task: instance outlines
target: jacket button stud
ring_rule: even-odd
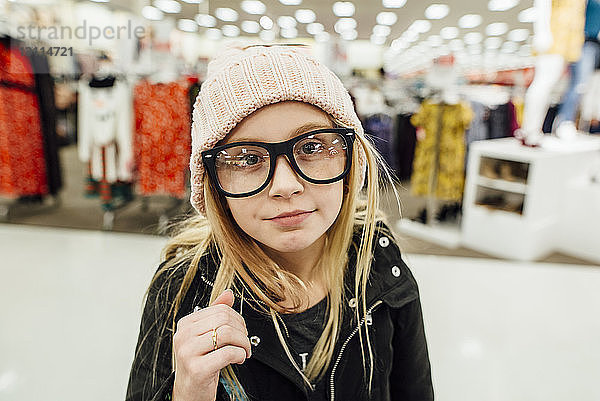
[[[252,336],[251,338],[250,336],[250,341],[252,345],[257,346],[260,342],[260,338],[257,336]]]
[[[356,298],[353,298],[348,301],[350,302],[348,302],[350,307],[353,308],[355,307],[357,303]]]
[[[385,248],[386,247],[389,245],[389,239],[386,237],[382,237],[380,238],[379,239],[379,244],[380,246]]]
[[[398,266],[394,265],[392,268],[392,273],[395,277],[399,277],[401,273],[401,272]]]

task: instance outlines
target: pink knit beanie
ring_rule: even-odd
[[[232,47],[221,53],[209,63],[206,79],[203,83],[194,105],[192,128],[192,152],[190,161],[191,181],[191,203],[199,214],[205,215],[204,190],[203,185],[204,167],[202,161],[201,152],[212,148],[221,140],[243,119],[261,107],[271,104],[288,100],[301,101],[317,106],[345,126],[354,129],[357,135],[364,139],[364,132],[349,95],[338,77],[312,57],[300,46],[276,46],[266,46]],[[361,167],[361,189],[365,182],[366,159],[363,147],[356,141],[359,152],[358,162]]]

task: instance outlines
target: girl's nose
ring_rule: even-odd
[[[280,196],[288,199],[293,193],[302,193],[304,188],[301,177],[294,171],[290,163],[285,155],[281,155],[277,158],[274,172],[269,189],[269,196]]]

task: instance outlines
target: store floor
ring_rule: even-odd
[[[12,223],[39,226],[73,228],[91,230],[101,230],[103,226],[103,212],[98,198],[86,198],[84,194],[85,174],[87,170],[84,163],[78,160],[76,145],[71,145],[60,149],[60,155],[64,184],[60,194],[60,203],[56,206],[50,201],[42,205],[13,205],[6,223]],[[142,201],[139,197],[115,213],[113,232],[140,233],[156,235],[163,234],[159,222],[161,214],[171,205],[173,200],[163,196],[149,198],[147,210],[142,208]],[[384,193],[381,202],[381,207],[389,217],[392,224],[396,224],[401,216],[410,218],[418,215],[425,203],[423,198],[411,196],[407,183],[397,188],[401,204],[401,213],[398,208],[393,191],[389,190]],[[453,256],[490,258],[489,256],[466,248],[450,249],[440,245],[408,236],[404,236],[400,245],[403,250],[408,253]],[[555,252],[542,260],[546,262],[576,264],[591,264],[589,262]],[[171,223],[194,212],[187,198],[170,214],[172,218]],[[7,204],[6,200],[0,199],[0,204]]]
[[[562,401],[566,400],[589,401],[600,399],[597,379],[600,375],[600,321],[597,317],[600,306],[600,267],[544,263],[517,263],[486,259],[407,254],[405,258],[419,282],[436,395],[438,401]],[[123,399],[138,332],[144,291],[159,261],[159,252],[166,239],[156,236],[13,225],[0,225],[1,262],[0,267],[0,356],[0,400],[21,401],[102,401]]]

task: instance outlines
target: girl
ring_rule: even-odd
[[[194,106],[192,130],[192,204],[199,214],[185,222],[163,251],[162,261],[148,289],[126,399],[131,401],[152,400],[200,401],[229,400],[433,400],[429,360],[417,284],[401,257],[395,240],[378,208],[380,172],[390,185],[394,184],[388,169],[364,133],[349,95],[338,78],[299,46],[284,45],[260,46],[228,49],[213,60]]]

